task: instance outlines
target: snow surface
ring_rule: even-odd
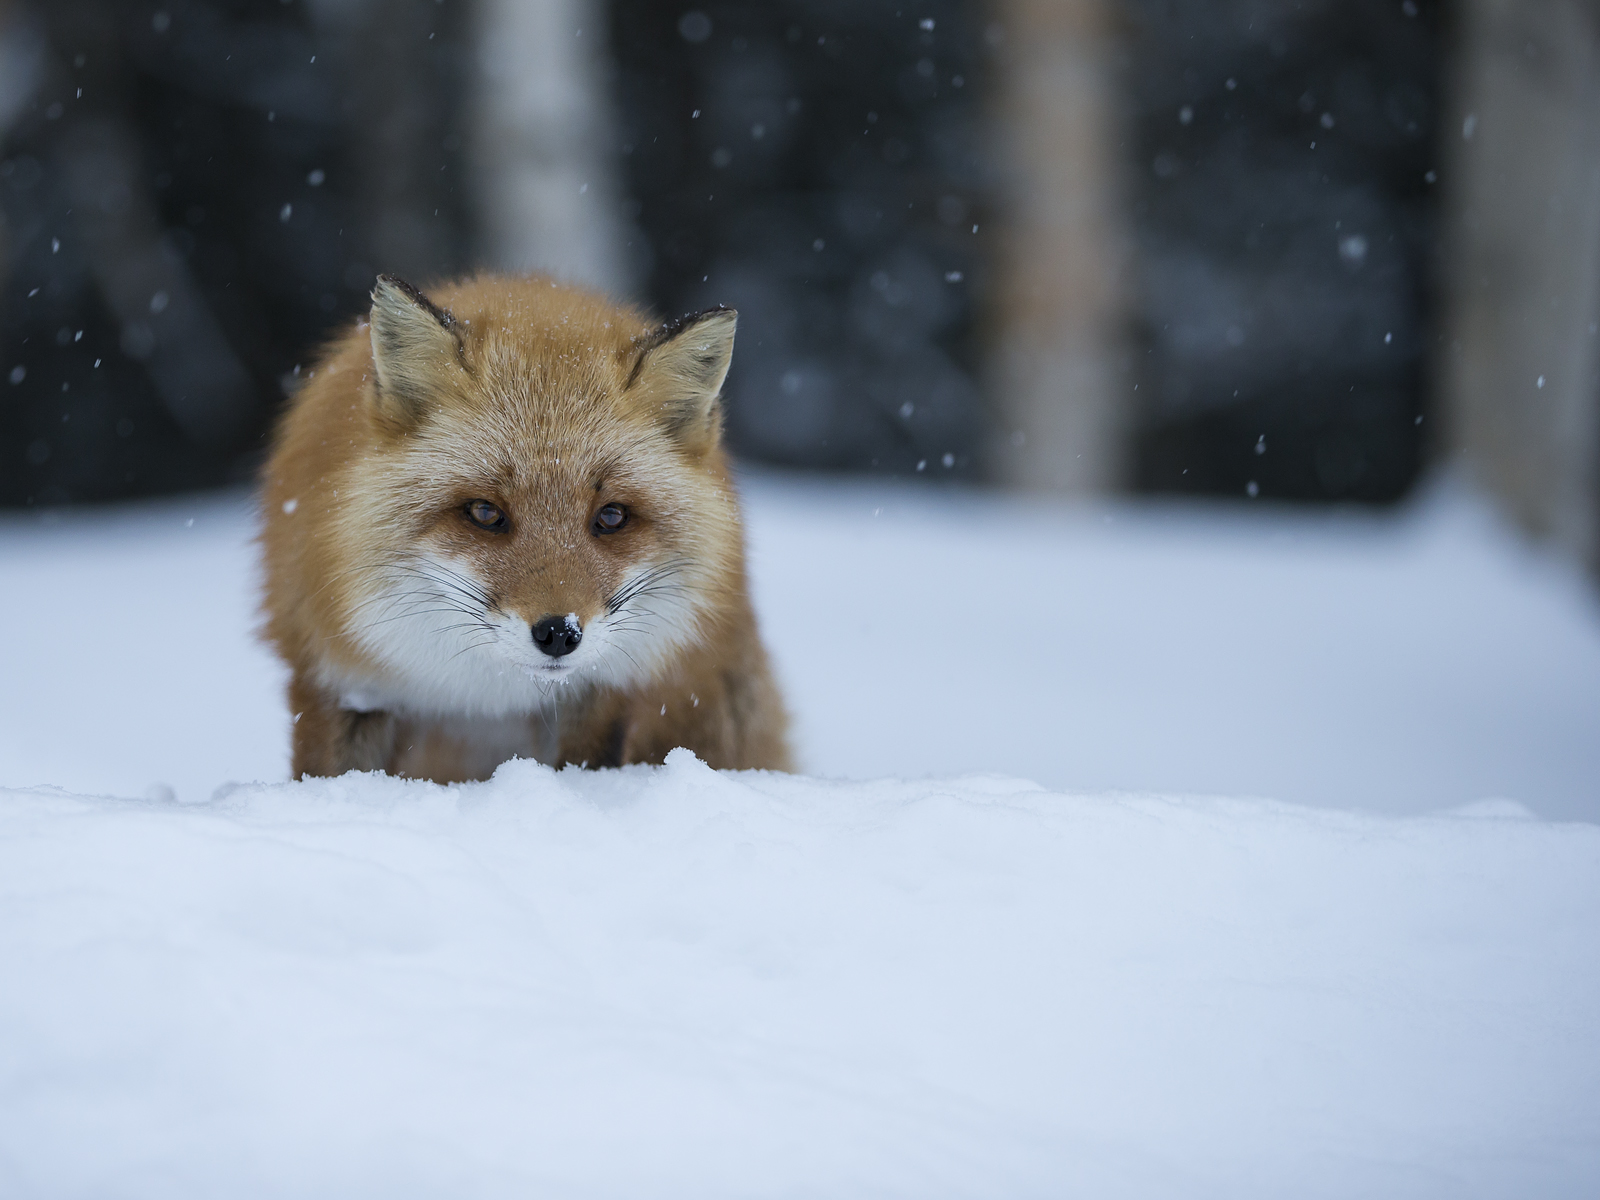
[[[887,485],[756,477],[747,488],[756,599],[793,710],[800,761],[820,778],[715,774],[681,751],[664,768],[585,773],[512,762],[489,783],[451,788],[366,776],[287,785],[283,672],[254,641],[250,509],[237,495],[0,522],[0,1196],[1090,1197],[1586,1197],[1600,1194],[1600,834],[1600,645],[1600,614],[1580,577],[1520,544],[1459,489],[1444,484],[1393,516],[1125,503],[1094,507]]]
[[[0,1193],[7,1196],[1094,1197],[1589,1197],[1600,1187],[1600,959],[1600,828],[1519,819],[1507,804],[1464,815],[1401,819],[1256,802],[1050,793],[1010,779],[840,784],[757,774],[719,776],[679,750],[664,768],[587,774],[513,762],[487,784],[451,788],[372,777],[244,787],[199,805],[13,790],[0,803]]]

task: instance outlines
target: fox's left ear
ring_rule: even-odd
[[[670,321],[649,337],[638,352],[627,386],[639,392],[658,413],[669,433],[690,452],[700,454],[714,447],[721,434],[720,394],[731,361],[737,318],[736,310],[720,306]]]

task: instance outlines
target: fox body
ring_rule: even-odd
[[[379,277],[370,318],[333,344],[293,400],[279,428],[263,481],[266,632],[291,670],[294,776],[364,769],[448,781],[483,778],[513,755],[592,767],[661,761],[670,748],[686,746],[715,768],[789,768],[784,714],[748,599],[740,515],[721,443],[720,391],[732,353],[736,313],[718,308],[654,328],[637,312],[544,279],[487,277],[439,289],[431,299],[399,280]]]

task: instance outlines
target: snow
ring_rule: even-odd
[[[857,777],[999,771],[1058,787],[1256,795],[1313,805],[1418,814],[1492,797],[1516,799],[1544,817],[1600,821],[1600,614],[1592,583],[1524,546],[1448,480],[1396,515],[1151,503],[1074,508],[1036,499],[766,481],[752,495],[756,595],[795,709],[801,761],[808,770]]]
[[[1083,508],[1034,499],[760,476],[747,487],[756,598],[794,712],[803,777],[713,773],[682,751],[663,768],[586,773],[511,762],[488,783],[449,788],[369,776],[286,784],[282,672],[253,641],[249,505],[234,495],[0,524],[0,1080],[0,1196],[643,1196],[1576,1197],[1600,1194],[1600,795],[1600,614],[1580,577],[1515,540],[1458,487],[1445,483],[1393,516],[1125,503]]]
[[[1600,828],[1486,814],[1399,819],[1244,801],[1055,794],[1006,778],[854,783],[714,773],[680,750],[665,767],[599,775],[514,762],[487,784],[450,789],[371,777],[243,787],[198,805],[13,791],[0,799],[0,1194],[17,1195],[1047,1196],[1586,1196],[1600,1183],[1597,918],[1600,914]]]

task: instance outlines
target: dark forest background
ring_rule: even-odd
[[[471,12],[458,0],[387,0],[319,21],[302,0],[31,1],[12,6],[8,86],[30,83],[0,146],[5,259],[0,285],[0,505],[80,504],[247,480],[300,366],[334,325],[363,311],[377,270],[434,279],[474,267],[471,186],[464,159]],[[1005,220],[994,157],[996,14],[981,3],[935,0],[912,9],[812,0],[696,5],[614,0],[609,9],[616,156],[641,248],[641,294],[663,315],[729,302],[741,310],[741,338],[729,389],[729,437],[742,456],[796,467],[913,474],[932,461],[940,478],[983,478],[984,363],[994,271],[982,228]],[[1436,5],[1369,0],[1303,5],[1253,26],[1238,1],[1124,0],[1122,82],[1137,280],[1130,372],[1140,398],[1126,482],[1141,490],[1333,500],[1392,501],[1418,477],[1426,433],[1441,16]]]

